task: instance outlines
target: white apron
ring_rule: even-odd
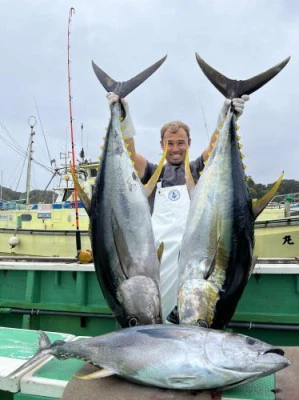
[[[168,315],[177,303],[178,275],[178,257],[187,217],[188,213],[190,200],[186,185],[180,185],[162,188],[160,182],[158,182],[155,196],[154,209],[152,216],[152,221],[156,245],[157,249],[161,242],[164,242],[164,251],[162,257],[160,269],[160,281],[162,305],[162,312],[163,322],[165,322]]]

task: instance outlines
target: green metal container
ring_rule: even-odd
[[[83,336],[95,336],[115,330],[117,325],[105,301],[99,286],[93,267],[80,267],[76,264],[71,266],[63,265],[64,270],[56,270],[49,265],[48,270],[18,270],[1,268],[0,273],[0,326],[28,329],[44,330],[70,333]]]
[[[236,328],[234,331],[258,338],[275,345],[286,346],[299,346],[299,274],[296,272],[299,267],[277,267],[275,272],[271,265],[266,272],[271,273],[256,273],[252,275],[244,291],[233,318],[232,322],[245,322],[248,328]],[[264,326],[260,329],[258,326]]]

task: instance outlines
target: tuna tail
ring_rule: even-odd
[[[249,95],[257,90],[264,85],[278,74],[286,65],[289,61],[290,57],[286,58],[285,60],[264,72],[249,79],[245,80],[233,80],[228,78],[210,66],[196,53],[196,59],[200,67],[206,76],[210,81],[225,97],[229,99],[238,98],[245,94]]]
[[[124,98],[126,96],[153,74],[163,63],[166,59],[167,55],[161,59],[151,66],[142,72],[131,79],[125,82],[118,82],[114,80],[110,77],[92,61],[92,65],[95,73],[98,79],[103,86],[107,92],[113,92],[117,94],[120,98]]]
[[[7,379],[34,366],[36,362],[44,358],[44,357],[52,354],[52,346],[50,341],[46,333],[42,331],[40,331],[39,345],[39,349],[38,350],[29,360],[14,371],[4,378],[2,379]]]

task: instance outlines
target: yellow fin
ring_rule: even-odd
[[[89,216],[90,214],[90,210],[91,202],[89,198],[82,188],[74,171],[72,167],[71,170],[71,172],[74,184],[78,192],[79,197],[83,204],[86,211]]]
[[[99,370],[89,374],[80,376],[76,375],[75,377],[79,379],[87,380],[94,379],[102,378],[110,376],[115,374],[115,371],[111,369],[107,368],[103,368]]]
[[[158,248],[157,253],[158,259],[160,263],[161,261],[164,250],[164,242],[161,242]]]
[[[279,177],[275,184],[272,187],[262,198],[254,202],[253,203],[252,208],[253,206],[253,212],[255,220],[257,217],[264,209],[274,196],[278,189],[283,179],[284,173],[285,172],[282,172]]]
[[[148,182],[144,185],[144,189],[147,197],[149,197],[153,191],[160,176],[163,166],[166,156],[168,148],[168,143],[166,143],[163,154],[157,168],[152,176]]]
[[[191,197],[191,194],[195,187],[195,183],[190,169],[189,156],[189,147],[186,152],[185,161],[185,179],[188,192],[190,197]]]

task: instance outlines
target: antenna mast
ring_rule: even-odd
[[[74,136],[73,131],[73,123],[72,106],[71,85],[70,62],[70,29],[72,18],[72,16],[75,12],[75,8],[71,7],[69,12],[68,27],[68,47],[67,51],[68,53],[68,82],[69,104],[70,128],[71,140],[72,158],[71,165],[71,169],[75,175],[76,170],[75,159]],[[77,254],[78,256],[81,250],[81,240],[79,226],[78,202],[77,188],[74,185],[74,202],[75,206],[76,226],[76,243]]]
[[[30,191],[31,171],[31,167],[33,148],[33,137],[35,133],[33,129],[36,125],[36,119],[33,115],[28,118],[28,123],[31,129],[29,142],[28,153],[28,162],[27,169],[26,188],[26,205],[29,205],[30,199],[29,200],[30,195]]]

